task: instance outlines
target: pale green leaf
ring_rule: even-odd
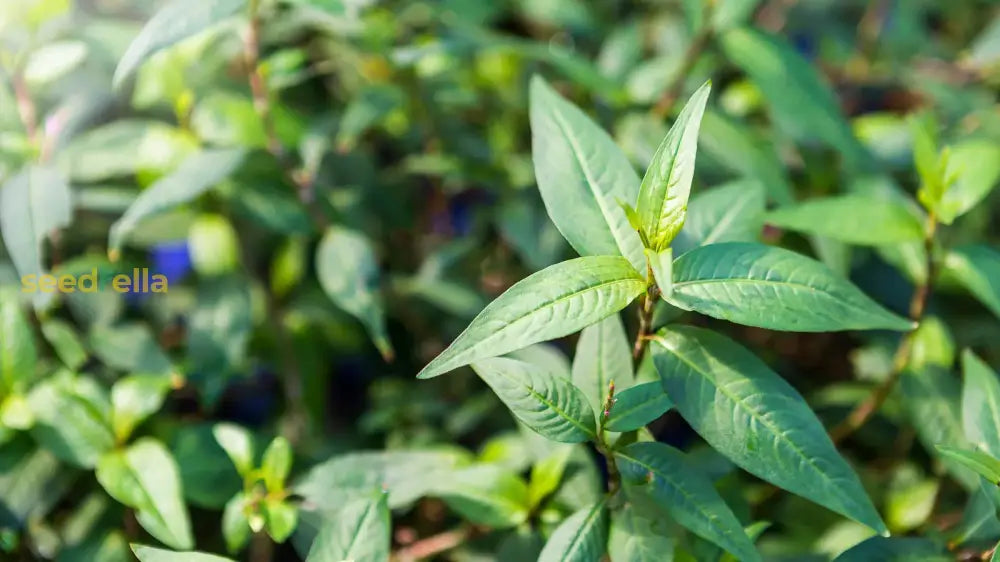
[[[858,194],[848,194],[809,200],[797,205],[780,208],[767,214],[765,221],[769,224],[788,229],[829,238],[851,244],[873,246],[922,240],[923,229],[919,218],[901,204],[890,199]]]
[[[384,357],[392,358],[393,351],[386,329],[382,300],[379,288],[379,271],[374,250],[368,239],[358,232],[341,227],[334,226],[327,229],[316,251],[316,272],[320,283],[329,298],[339,307],[359,319],[368,331],[375,345]]]
[[[811,332],[878,329],[911,330],[913,323],[883,308],[850,283],[837,275],[820,263],[788,250],[752,243],[731,242],[697,248],[675,259],[673,292],[666,300],[677,307],[741,324],[776,330]]]
[[[244,428],[235,424],[223,422],[215,425],[212,430],[216,440],[232,461],[240,475],[246,477],[254,468],[254,447],[252,435]]]
[[[113,85],[116,89],[150,56],[181,41],[217,24],[235,14],[246,5],[245,0],[171,0],[158,11],[144,26],[137,37],[133,40],[117,65],[113,79]]]
[[[230,559],[206,553],[193,551],[178,552],[136,544],[132,544],[131,548],[140,562],[233,562]]]
[[[947,188],[937,208],[939,218],[943,224],[950,224],[957,218],[973,208],[1000,182],[1000,144],[984,140],[967,140],[950,147],[944,176],[947,181],[955,180]]]
[[[41,329],[45,338],[52,347],[61,361],[71,370],[79,369],[87,360],[87,354],[74,329],[67,323],[57,319],[48,319],[41,323]]]
[[[538,505],[548,496],[558,488],[561,482],[573,450],[573,446],[561,445],[556,447],[553,452],[533,465],[531,471],[529,482],[529,504],[534,507]]]
[[[1000,457],[1000,381],[992,368],[980,359],[970,350],[964,350],[962,357],[962,366],[964,381],[962,396],[962,416],[963,426],[967,439],[975,445],[995,457]]]
[[[966,450],[939,444],[936,449],[945,457],[955,461],[985,478],[991,483],[1000,487],[1000,461],[992,456],[983,452]]]
[[[621,318],[617,313],[583,329],[577,344],[572,366],[573,384],[584,392],[594,412],[601,412],[612,380],[618,388],[624,389],[633,385],[633,378],[631,348]]]
[[[98,463],[96,472],[97,480],[111,496],[120,502],[135,509],[138,522],[152,535],[170,547],[184,550],[192,548],[193,541],[188,513],[184,503],[179,474],[175,460],[161,443],[151,438],[141,438],[126,449],[113,451],[103,455]]]
[[[81,41],[65,40],[50,43],[42,46],[30,54],[24,68],[24,78],[31,86],[36,87],[42,86],[61,77],[83,62],[87,54],[87,45]]]
[[[770,199],[782,206],[793,202],[792,188],[783,164],[779,157],[771,139],[753,130],[748,126],[711,109],[705,109],[699,137],[699,147],[707,152],[713,159],[749,180],[758,182]],[[694,201],[689,211],[693,212]],[[694,217],[689,216],[689,221]]]
[[[329,514],[308,553],[306,562],[341,562],[347,560],[353,560],[359,562],[389,560],[391,518],[385,494],[380,493],[378,497],[368,497],[355,500],[344,505],[339,509]]]
[[[103,389],[92,379],[62,373],[34,386],[27,398],[35,417],[35,423],[31,431],[36,440],[62,460],[81,467],[92,468],[97,463],[100,456],[114,446],[115,442],[108,413],[112,409]]]
[[[660,332],[651,345],[656,365],[667,393],[684,419],[712,446],[742,468],[765,480],[884,533],[886,528],[853,470],[837,451],[823,426],[798,392],[749,351],[726,337],[711,331],[695,327],[673,326]]]
[[[116,439],[120,442],[124,442],[136,426],[149,416],[159,410],[165,398],[171,387],[171,376],[159,374],[157,375],[132,375],[124,377],[115,382],[111,390],[112,412],[111,410],[112,425]]]
[[[617,202],[634,202],[638,193],[639,177],[627,159],[608,134],[576,107],[559,96],[541,77],[535,76],[531,82],[530,116],[532,136],[532,148],[536,179],[548,214],[558,229],[580,255],[623,255],[637,268],[643,267],[642,245],[636,231],[631,228],[625,213]]]
[[[161,178],[144,190],[121,218],[112,225],[109,238],[109,253],[113,258],[117,255],[126,239],[144,219],[148,218],[181,204],[192,200],[228,177],[242,164],[245,154],[244,149],[205,149],[189,156],[171,173]]]
[[[608,529],[608,516],[604,500],[590,506],[580,509],[561,523],[548,539],[539,556],[538,562],[592,562],[601,559],[605,552]]]
[[[480,359],[502,355],[535,343],[565,336],[597,322],[622,309],[646,289],[646,280],[622,257],[594,256],[577,258],[551,266],[517,283],[486,307],[453,343],[418,374],[418,378],[431,378]]]
[[[28,276],[40,276],[47,272],[43,256],[44,242],[52,233],[69,225],[72,220],[73,201],[70,188],[58,172],[49,167],[29,165],[7,180],[0,190],[0,232],[11,261],[23,281]],[[32,294],[36,308],[46,307],[53,297],[52,293],[38,291]]]
[[[595,437],[595,418],[584,394],[572,384],[570,380],[555,373],[545,371],[534,365],[513,359],[500,357],[477,361],[472,365],[474,370],[492,389],[517,418],[526,425],[543,436],[554,441],[569,443],[582,442]]]
[[[759,561],[760,557],[739,521],[717,492],[711,480],[685,457],[681,451],[662,443],[652,442],[641,442],[631,444],[615,453],[625,486],[630,498],[639,505],[653,504],[667,511],[672,518],[698,535],[716,544],[746,561]]]
[[[113,327],[98,325],[89,333],[88,342],[97,357],[108,366],[121,371],[149,373],[168,373],[172,371],[172,365],[170,359],[161,348],[148,326],[138,323],[129,323]]]
[[[674,558],[675,540],[671,537],[668,529],[660,528],[664,526],[662,517],[654,519],[643,517],[633,505],[626,505],[612,513],[608,542],[608,552],[612,562],[673,562]]]
[[[506,356],[535,365],[544,370],[566,378],[571,378],[571,366],[569,360],[558,347],[552,344],[542,343],[536,344],[517,350],[506,355]]]
[[[654,155],[641,184],[636,208],[650,247],[657,251],[667,247],[684,225],[689,195],[694,172],[700,124],[711,88],[710,82],[702,86],[688,101]]]
[[[277,543],[283,543],[294,531],[298,523],[298,510],[295,506],[285,502],[284,500],[273,498],[268,498],[260,508],[264,518],[266,533]]]
[[[23,392],[27,390],[28,383],[34,374],[37,360],[37,354],[31,327],[20,305],[20,300],[17,293],[13,289],[0,291],[0,395]]]
[[[496,465],[476,465],[450,472],[430,484],[429,495],[440,498],[463,517],[472,522],[496,528],[514,527],[524,522],[528,516],[530,507],[528,486],[516,473]]]
[[[661,295],[668,296],[672,291],[672,276],[673,252],[672,248],[668,247],[656,253],[648,247],[645,252],[648,264]]]
[[[695,247],[726,242],[753,242],[758,240],[762,229],[765,204],[764,192],[761,184],[754,180],[738,180],[700,193],[691,199],[684,227],[673,243],[674,255],[678,256]]]
[[[984,245],[968,245],[952,249],[946,256],[944,260],[944,269],[953,276],[974,296],[990,310],[996,316],[1000,317],[1000,253],[991,247]]]
[[[233,496],[225,505],[222,518],[222,532],[228,552],[234,554],[240,551],[250,538],[251,532],[246,511],[246,500],[245,495],[241,492]]]
[[[277,492],[284,489],[284,484],[290,471],[293,459],[291,445],[283,436],[277,436],[270,444],[263,454],[261,468],[261,472],[268,490],[272,492]]]
[[[663,390],[662,384],[658,382],[650,382],[631,387],[615,395],[615,401],[605,422],[604,427],[610,431],[625,432],[638,429],[658,418],[672,407],[672,403]]]

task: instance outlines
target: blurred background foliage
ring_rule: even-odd
[[[489,301],[525,275],[573,255],[546,215],[533,178],[527,95],[530,76],[540,73],[612,134],[639,170],[645,167],[685,96],[710,77],[715,87],[701,132],[695,194],[735,181],[759,181],[771,207],[834,193],[917,190],[908,113],[928,108],[941,124],[943,144],[981,142],[982,178],[1000,174],[1000,8],[989,0],[515,0],[497,1],[261,0],[250,19],[245,1],[205,0],[175,16],[206,22],[198,33],[136,55],[129,46],[164,3],[132,0],[8,0],[0,11],[0,168],[4,246],[0,244],[0,308],[23,301],[34,348],[28,371],[0,389],[0,559],[127,560],[126,541],[151,542],[129,506],[94,475],[96,459],[114,445],[155,439],[174,460],[198,549],[226,553],[220,514],[242,483],[212,433],[214,422],[233,422],[251,430],[260,451],[278,434],[292,443],[298,529],[271,553],[277,561],[304,558],[321,514],[377,482],[390,485],[394,548],[401,551],[456,526],[462,517],[434,491],[460,464],[495,464],[523,473],[545,454],[472,372],[417,382],[413,375],[447,345]],[[958,378],[945,373],[930,386],[892,397],[883,413],[844,446],[894,533],[924,535],[960,553],[986,551],[1000,531],[969,475],[943,466],[924,445],[959,428]],[[772,521],[757,543],[768,560],[827,560],[872,532],[753,479],[702,447],[677,415],[670,412],[650,426],[657,438],[694,452],[744,522]],[[881,334],[790,334],[713,323],[764,356],[832,424],[887,374],[896,336]],[[886,305],[903,314],[921,262],[908,248],[858,248],[765,226],[762,238],[816,256]],[[956,349],[970,347],[997,366],[1000,327],[992,313],[947,277],[930,300],[931,322],[917,349],[950,369]],[[169,293],[17,294],[24,271],[64,274],[130,272],[136,266],[168,277]],[[600,464],[580,447],[557,497],[538,517],[541,534],[600,491]],[[529,560],[508,536],[475,530],[438,557],[442,560]],[[941,234],[946,243],[996,243],[997,194]],[[567,370],[576,337],[526,349],[523,356]],[[678,530],[678,559],[719,560],[720,551]],[[126,378],[156,403],[137,406],[110,388]],[[120,420],[129,407],[139,408],[136,421],[108,434],[102,420]],[[261,561],[265,548],[254,542],[238,556]],[[35,192],[18,207],[19,182]],[[679,313],[662,308],[658,323]]]

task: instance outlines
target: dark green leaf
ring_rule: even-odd
[[[994,457],[1000,457],[1000,383],[995,372],[985,363],[968,349],[962,354],[962,363],[964,379],[962,398],[962,418],[965,435],[969,441]]]
[[[766,215],[766,222],[776,226],[825,237],[852,244],[873,246],[922,240],[923,230],[919,219],[909,210],[898,202],[860,194],[850,194],[824,198],[812,199],[794,206],[781,208]]]
[[[871,562],[877,560],[881,562],[947,562],[954,559],[946,554],[944,550],[929,539],[910,537],[896,537],[892,538],[872,537],[849,549],[838,556],[833,562]]]
[[[574,385],[584,392],[594,412],[601,412],[609,390],[609,384],[613,381],[618,388],[629,388],[633,383],[631,348],[621,318],[618,314],[612,314],[603,320],[584,328],[578,341],[572,365],[572,377]]]
[[[598,560],[605,554],[608,529],[608,518],[605,502],[601,501],[576,512],[561,523],[549,538],[539,555],[538,562],[589,562]]]
[[[0,395],[11,393],[21,393],[27,390],[27,386],[35,371],[37,356],[31,327],[21,307],[17,293],[13,289],[0,291]]]
[[[944,262],[944,267],[946,271],[954,276],[966,289],[989,309],[995,315],[1000,317],[1000,263],[1000,253],[991,247],[984,245],[969,245],[952,249],[946,256]]]
[[[658,382],[651,382],[638,385],[616,394],[615,401],[605,422],[604,427],[609,430],[619,432],[625,432],[635,430],[658,418],[672,407],[672,403],[663,390],[662,384]]]
[[[947,458],[951,459],[972,470],[982,476],[995,485],[1000,486],[1000,461],[988,454],[977,451],[972,451],[941,445],[937,445],[937,450]]]

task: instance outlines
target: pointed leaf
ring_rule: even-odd
[[[94,467],[101,455],[113,448],[115,443],[108,414],[111,408],[104,390],[93,379],[62,373],[35,385],[30,392],[28,400],[35,417],[35,423],[31,430],[33,437],[42,445],[62,460],[85,469]]]
[[[554,441],[569,443],[582,442],[595,437],[595,423],[594,412],[587,403],[586,396],[567,379],[528,363],[512,359],[500,357],[478,361],[472,364],[474,370],[493,390],[518,419],[543,436]]]
[[[285,437],[277,436],[270,444],[263,454],[261,469],[261,473],[264,478],[267,489],[272,492],[277,492],[283,489],[285,481],[290,471],[292,462],[292,454],[291,445]]]
[[[173,551],[136,544],[132,544],[131,548],[140,562],[234,562],[230,559],[201,552],[190,551],[182,552]]]
[[[385,494],[380,493],[377,497],[359,498],[345,504],[327,517],[308,553],[306,562],[341,562],[345,560],[356,560],[360,562],[367,560],[389,560],[391,520]]]
[[[159,51],[198,33],[232,16],[245,6],[245,0],[172,0],[158,11],[145,25],[137,37],[133,40],[117,65],[113,78],[113,86],[117,88],[148,58]]]
[[[253,439],[250,433],[242,427],[231,423],[218,423],[213,428],[213,433],[218,443],[231,459],[240,475],[245,477],[254,469],[254,450]]]
[[[41,326],[42,333],[61,361],[71,370],[78,370],[86,361],[88,356],[75,330],[67,323],[57,319],[50,319],[43,322]]]
[[[929,539],[913,537],[872,537],[838,555],[834,562],[870,562],[874,561],[885,562],[946,562],[953,561],[953,557],[948,555],[942,548]]]
[[[584,392],[594,412],[601,412],[612,380],[617,387],[623,389],[632,386],[633,380],[631,348],[620,315],[613,314],[603,320],[583,329],[577,344],[572,366],[573,384]]]
[[[525,521],[529,512],[529,492],[527,484],[516,473],[496,465],[475,465],[448,473],[430,484],[429,495],[440,498],[466,519],[472,522],[496,528],[506,528],[518,526]]]
[[[923,230],[919,219],[909,210],[897,201],[860,194],[848,194],[809,200],[794,206],[780,208],[768,214],[765,219],[768,224],[797,231],[829,238],[851,244],[873,246],[922,240]]]
[[[124,442],[135,427],[150,415],[160,409],[167,394],[171,387],[171,377],[164,375],[130,375],[117,380],[112,387],[111,392],[112,412],[111,410],[112,426],[116,437],[119,442]]]
[[[749,351],[726,337],[708,330],[685,326],[674,326],[660,331],[652,345],[654,359],[665,389],[686,421],[712,446],[742,468],[769,482],[793,492],[883,533],[887,531],[855,473],[834,447],[823,426],[798,392]]]
[[[988,454],[978,451],[971,451],[939,444],[936,448],[942,455],[957,462],[967,468],[986,478],[989,482],[1000,487],[1000,461]]]
[[[633,202],[638,194],[639,178],[627,159],[608,134],[579,109],[561,97],[540,76],[533,76],[530,88],[530,116],[532,136],[532,150],[536,177],[543,200],[549,215],[558,229],[580,255],[623,255],[637,268],[643,267],[642,246],[636,231],[630,226],[624,210],[618,205],[618,201]]]
[[[672,562],[675,545],[675,541],[666,529],[657,529],[656,526],[663,523],[662,518],[653,519],[642,516],[634,506],[626,505],[612,513],[608,544],[608,552],[612,562]]]
[[[418,378],[431,378],[480,359],[502,355],[538,342],[562,337],[601,320],[625,307],[646,289],[646,281],[623,257],[595,256],[578,258],[551,266],[517,283],[486,307],[453,343],[418,374]]]
[[[387,359],[393,357],[393,350],[386,330],[383,306],[379,284],[379,272],[374,250],[368,239],[360,233],[341,227],[333,226],[328,228],[317,248],[315,258],[318,279],[327,296],[340,308],[359,319],[364,325],[378,350]]]
[[[1000,259],[1000,253],[991,247],[984,245],[968,245],[952,249],[947,255],[944,261],[944,269],[951,274],[975,297],[995,315],[1000,318]]]
[[[664,298],[672,293],[673,272],[672,274],[673,251],[672,248],[668,247],[659,252],[655,252],[647,248],[645,251],[646,257],[654,279]]]
[[[662,384],[658,382],[651,382],[638,385],[627,389],[615,395],[615,402],[605,423],[605,428],[611,431],[622,432],[632,431],[644,426],[658,418],[672,407],[672,403],[663,390]]]
[[[249,541],[251,534],[248,518],[245,509],[247,497],[241,492],[233,496],[225,505],[222,518],[222,533],[229,553],[236,554]]]
[[[673,292],[666,300],[677,307],[741,324],[776,330],[811,332],[875,329],[909,330],[914,327],[913,323],[881,307],[858,289],[820,263],[788,250],[751,243],[732,242],[696,248],[675,260]]]
[[[232,174],[243,161],[246,152],[242,149],[206,149],[188,156],[174,171],[158,180],[143,191],[119,220],[112,225],[108,242],[109,252],[113,259],[117,256],[124,242],[142,220],[194,199]]]
[[[699,129],[711,87],[710,82],[700,87],[688,101],[654,155],[641,184],[636,208],[651,248],[658,251],[668,246],[684,225],[695,164]]]
[[[962,354],[962,361],[964,381],[962,399],[962,409],[963,425],[966,437],[975,445],[995,457],[1000,457],[1000,381],[992,368],[977,357],[969,349]]]
[[[37,354],[30,324],[20,306],[20,300],[16,292],[12,289],[0,291],[0,395],[26,392],[28,383],[34,374],[37,360]]]
[[[179,474],[174,459],[163,445],[151,438],[141,438],[125,450],[112,451],[101,457],[96,470],[97,480],[111,496],[120,502],[135,509],[138,522],[152,535],[167,545],[180,550],[192,549],[193,541],[188,514],[184,504]]]
[[[754,180],[738,180],[700,193],[690,201],[687,217],[684,227],[673,242],[674,256],[679,256],[695,247],[726,242],[754,242],[759,240],[763,224],[763,217],[765,206],[764,190],[760,183]]]
[[[955,182],[948,186],[937,208],[940,220],[945,224],[950,224],[958,217],[975,207],[1000,181],[1000,145],[984,140],[975,139],[962,142],[949,148],[945,180]]]
[[[606,544],[608,520],[604,500],[591,506],[581,509],[563,521],[550,536],[538,558],[538,562],[589,562],[600,560],[606,550]]]
[[[739,521],[717,492],[712,483],[702,472],[688,461],[681,451],[662,443],[654,442],[634,443],[615,453],[624,483],[630,498],[641,504],[648,499],[660,508],[666,510],[672,518],[698,535],[716,544],[746,561],[759,561],[760,557]]]

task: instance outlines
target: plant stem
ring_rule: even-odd
[[[273,558],[274,544],[270,537],[264,531],[260,531],[253,534],[249,548],[249,552],[248,556],[250,562],[271,562]]]
[[[912,330],[901,337],[893,359],[892,370],[887,378],[873,390],[869,397],[850,412],[847,417],[830,431],[831,440],[836,444],[862,427],[881,407],[888,398],[907,365],[911,354],[916,330]],[[909,317],[919,325],[923,318],[926,306],[937,271],[937,265],[934,256],[934,239],[937,227],[937,217],[932,211],[927,220],[924,237],[925,263],[926,269],[924,279],[916,288],[910,302]]]
[[[703,10],[703,24],[684,53],[682,63],[665,91],[651,111],[656,118],[663,119],[668,115],[676,100],[679,96],[685,80],[704,50],[709,44],[714,33],[711,26],[712,8],[713,2],[705,2]]]
[[[654,309],[655,300],[658,296],[658,287],[653,283],[647,290],[643,297],[639,312],[639,330],[633,348],[633,359],[637,362],[639,361],[645,348],[649,333],[652,326],[652,320]],[[652,269],[647,260],[647,268],[646,279],[653,279],[653,274]]]
[[[36,143],[38,134],[37,119],[37,112],[36,107],[32,99],[23,75],[23,72],[20,68],[15,70],[12,76],[12,84],[15,96],[18,114],[26,132],[29,142],[33,145]]]
[[[447,551],[458,546],[472,535],[475,529],[470,526],[466,526],[448,531],[417,541],[412,544],[398,550],[391,558],[394,562],[415,562]]]

